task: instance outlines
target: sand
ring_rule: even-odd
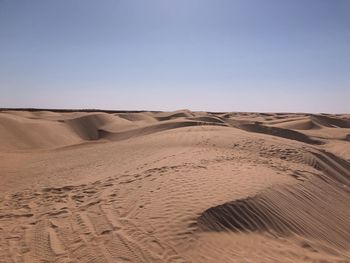
[[[184,110],[173,112],[130,112],[18,111],[2,110],[0,117],[0,262],[104,262],[345,262],[350,262],[350,115],[271,113],[213,113]]]

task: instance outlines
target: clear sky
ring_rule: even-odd
[[[304,112],[350,112],[350,0],[142,0],[32,0],[28,1],[12,0],[0,0],[0,107],[82,108],[172,110],[187,108],[193,110],[224,111],[281,111]]]

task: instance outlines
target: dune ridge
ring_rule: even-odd
[[[51,133],[44,130],[48,126],[46,121],[52,121],[51,126],[55,125],[60,131],[67,138],[67,142],[61,138],[57,141],[57,146],[53,140],[53,143],[40,145],[40,139],[35,139],[38,143],[30,143],[28,137],[34,137],[28,133],[32,130],[22,131],[18,133],[20,136],[14,137],[14,141],[23,141],[22,145],[31,145],[35,148],[59,147],[65,145],[77,143],[81,143],[81,139],[85,141],[103,139],[104,137],[113,138],[129,138],[128,133],[133,134],[148,134],[157,131],[157,126],[160,131],[175,127],[178,128],[193,125],[222,125],[242,129],[247,131],[261,133],[299,141],[311,144],[323,144],[323,141],[302,132],[304,130],[322,129],[322,127],[329,127],[350,128],[350,120],[334,118],[325,116],[317,116],[311,115],[306,118],[303,113],[296,121],[294,115],[290,120],[286,117],[276,114],[276,121],[271,122],[270,120],[265,122],[231,118],[229,114],[208,114],[204,117],[202,113],[192,113],[187,110],[179,111],[172,113],[131,112],[115,111],[111,111],[113,114],[100,111],[80,111],[75,113],[69,110],[58,110],[54,112],[36,110],[32,112],[14,111],[3,111],[0,117],[4,119],[1,123],[8,129],[8,133],[16,136],[16,132],[11,132],[20,129],[19,125],[12,124],[13,128],[11,128],[10,121],[19,123],[23,121],[29,122],[32,119],[32,124],[37,131],[38,137],[42,137],[45,142],[45,135]],[[163,123],[169,121],[174,124],[165,124]],[[266,114],[262,114],[262,118],[266,118]],[[347,140],[347,135],[344,135],[344,139]],[[247,112],[242,115],[247,117]]]

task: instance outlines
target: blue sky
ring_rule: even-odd
[[[0,107],[82,108],[172,110],[187,108],[193,110],[224,111],[281,111],[304,112],[350,112],[350,0],[202,0],[58,0],[33,0],[29,1],[9,0],[0,0]]]

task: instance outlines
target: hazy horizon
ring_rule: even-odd
[[[185,108],[196,111],[211,111],[349,113],[350,82],[350,2],[345,0],[280,1],[274,0],[261,1],[195,0],[164,1],[158,0],[144,1],[128,0],[114,1],[110,0],[98,1],[53,1],[35,0],[28,2],[13,0],[0,0],[0,107],[33,108],[137,110],[176,110]]]

